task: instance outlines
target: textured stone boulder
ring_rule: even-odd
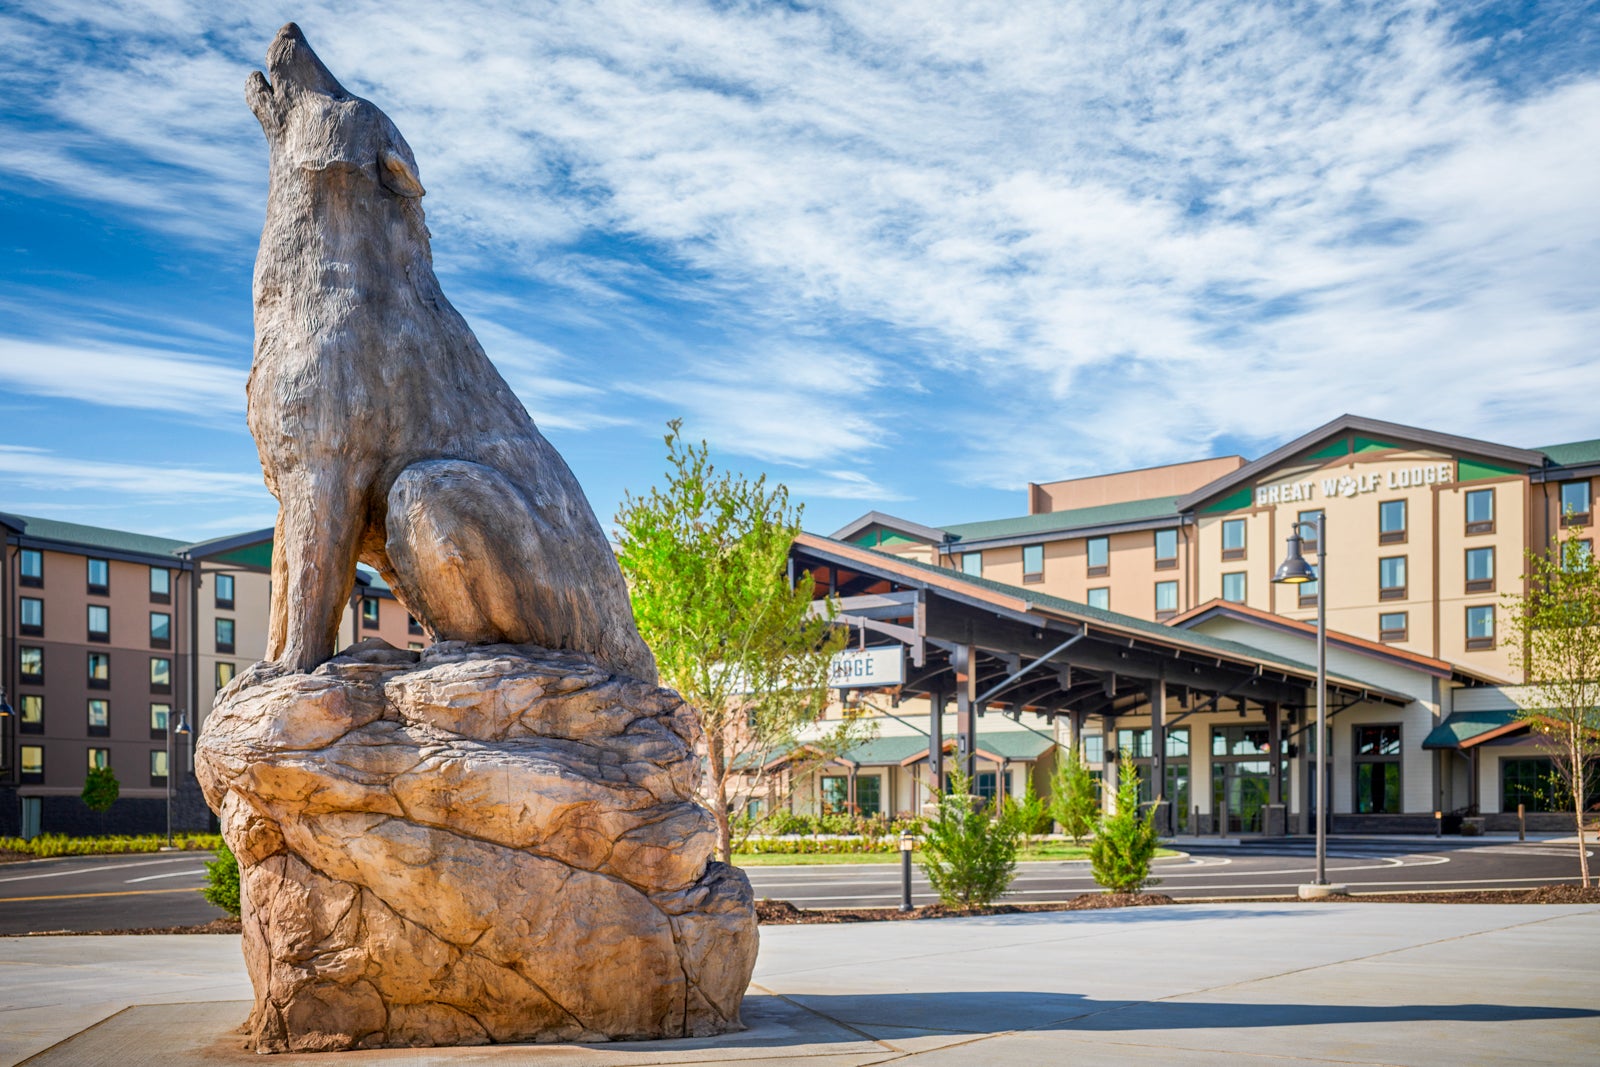
[[[245,672],[221,695],[196,745],[197,772],[241,867],[245,957],[256,995],[249,1029],[258,1052],[539,1041],[590,1041],[698,1036],[740,1029],[739,1007],[755,962],[757,931],[750,888],[741,871],[712,861],[713,818],[695,799],[697,726],[690,710],[672,692],[606,671],[584,653],[445,642],[419,654],[373,641],[356,646],[307,674],[264,662]]]

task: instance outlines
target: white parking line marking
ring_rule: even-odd
[[[146,876],[125,880],[124,885],[153,880],[187,876],[206,873],[204,867],[153,875]]]
[[[180,862],[193,861],[186,857],[182,859],[177,858],[108,865],[97,865],[70,870],[0,878],[0,883],[75,875],[90,874],[106,871]]]

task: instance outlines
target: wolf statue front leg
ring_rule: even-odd
[[[271,595],[271,627],[266,658],[299,671],[310,671],[333,656],[337,649],[338,627],[354,581],[359,542],[368,520],[361,479],[352,471],[323,470],[303,470],[278,479],[279,512],[273,546],[273,585]]]

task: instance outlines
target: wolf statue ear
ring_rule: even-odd
[[[247,104],[262,126],[269,134],[274,133],[282,123],[281,110],[272,87],[261,72],[253,71],[247,80],[246,93]]]
[[[408,198],[416,198],[425,195],[413,162],[404,157],[392,147],[386,147],[380,153],[379,160],[378,177],[383,186],[397,195]]]

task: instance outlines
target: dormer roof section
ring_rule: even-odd
[[[1334,458],[1357,451],[1388,448],[1423,448],[1486,461],[1523,473],[1541,469],[1546,463],[1545,453],[1349,414],[1345,414],[1177,500],[1177,507],[1186,513],[1247,489],[1280,466],[1297,460]],[[1335,451],[1341,443],[1347,445],[1344,452]]]
[[[945,530],[924,525],[874,510],[854,520],[832,534],[832,539],[870,547],[900,543],[918,543],[939,545],[948,539]]]

